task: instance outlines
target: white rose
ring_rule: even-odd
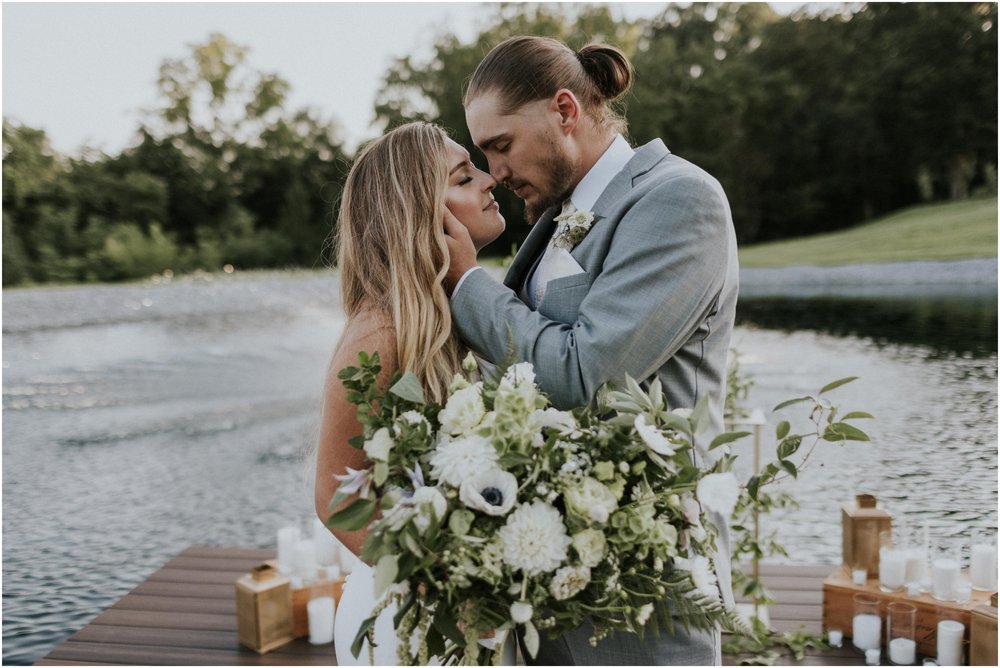
[[[549,587],[550,592],[556,600],[565,600],[570,598],[584,589],[590,581],[591,577],[590,567],[582,566],[567,566],[559,569],[554,575]]]
[[[660,455],[671,456],[675,453],[674,447],[655,425],[647,425],[645,421],[645,416],[641,414],[636,416],[634,426],[637,432],[649,448]]]
[[[617,509],[617,500],[614,494],[607,486],[592,478],[586,477],[576,484],[565,489],[564,497],[568,508],[578,516],[600,523],[606,523],[611,513]]]
[[[455,435],[463,435],[468,434],[481,424],[486,412],[482,397],[482,383],[477,383],[454,392],[448,399],[445,408],[438,414],[442,429],[447,433]]]
[[[533,608],[531,604],[526,602],[518,601],[510,605],[510,616],[513,623],[522,624],[529,622],[533,615]]]
[[[606,540],[603,532],[595,529],[587,529],[572,535],[572,545],[577,552],[583,565],[593,568],[597,566],[604,558],[606,549]]]
[[[384,427],[377,430],[371,439],[365,441],[364,446],[364,450],[369,459],[376,461],[387,461],[389,452],[393,445],[393,441],[388,429]]]
[[[526,383],[533,384],[535,380],[535,376],[532,363],[523,362],[514,365],[508,368],[501,379],[500,386],[506,389],[514,388]]]
[[[740,490],[736,477],[731,471],[722,473],[715,473],[707,475],[698,482],[696,490],[697,497],[703,507],[707,510],[716,512],[728,518],[732,513],[739,498]]]

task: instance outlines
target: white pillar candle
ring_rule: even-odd
[[[307,604],[307,610],[309,630],[309,642],[315,645],[331,643],[334,637],[334,624],[335,608],[334,599],[331,595],[312,599]]]
[[[962,646],[965,628],[962,623],[954,620],[943,620],[938,623],[937,630],[937,661],[940,666],[957,666],[962,665]]]
[[[881,619],[879,615],[875,614],[859,614],[854,616],[853,621],[853,635],[852,639],[854,646],[861,650],[880,649],[881,645]]]
[[[828,632],[828,642],[831,647],[838,648],[842,646],[843,636],[843,632],[839,629],[830,629]]]
[[[306,539],[297,542],[294,549],[294,570],[297,575],[307,582],[316,578],[317,572],[317,566],[315,558],[315,548],[312,540]]]
[[[939,558],[934,560],[932,567],[932,596],[939,600],[951,600],[959,578],[960,570],[959,561],[949,558]]]
[[[974,544],[971,549],[970,576],[972,587],[978,590],[992,591],[997,588],[997,550],[994,544]]]
[[[911,665],[915,662],[916,656],[916,644],[915,640],[900,637],[892,639],[889,643],[889,658],[891,663],[898,665]]]
[[[277,556],[279,571],[286,576],[294,571],[294,552],[295,546],[300,539],[300,529],[296,526],[286,526],[278,529],[277,540]]]
[[[903,550],[892,548],[880,548],[879,576],[880,584],[885,591],[896,591],[903,587],[906,580],[907,555]]]
[[[337,559],[337,543],[336,539],[330,531],[320,519],[316,517],[313,524],[313,538],[315,549],[315,558],[317,563],[321,566],[328,566],[336,563]]]

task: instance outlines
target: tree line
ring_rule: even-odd
[[[372,112],[380,127],[421,119],[441,124],[486,167],[468,137],[461,101],[464,83],[488,49],[511,34],[541,34],[559,38],[575,48],[596,40],[621,47],[636,65],[636,84],[622,103],[634,144],[661,137],[672,151],[702,166],[720,180],[729,196],[740,243],[746,244],[845,228],[917,202],[957,199],[997,191],[997,5],[993,3],[876,4],[780,16],[764,3],[667,5],[657,18],[632,21],[616,18],[608,6],[498,4],[477,37],[466,43],[450,33],[434,37],[430,58],[400,57],[386,72]],[[313,109],[287,110],[288,83],[277,74],[253,70],[247,63],[247,49],[215,33],[184,56],[161,63],[157,85],[161,105],[142,120],[131,145],[116,155],[86,151],[76,158],[54,153],[43,131],[3,120],[3,285],[130,279],[170,270],[323,266],[337,202],[352,156],[338,136],[337,124]],[[486,251],[504,256],[527,233],[519,201],[501,187],[496,191],[509,224],[506,233]]]

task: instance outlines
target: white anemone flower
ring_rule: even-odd
[[[708,474],[697,483],[696,494],[698,499],[704,509],[716,512],[725,517],[729,517],[732,513],[739,498],[740,492],[739,485],[735,476],[732,472]]]
[[[515,569],[520,569],[527,575],[534,575],[554,571],[568,557],[568,548],[571,542],[559,511],[550,504],[535,500],[530,504],[521,504],[508,517],[506,523],[498,532],[503,551],[503,561]]]
[[[459,498],[469,508],[494,516],[505,515],[511,510],[516,500],[518,484],[515,476],[498,468],[483,471],[476,475],[463,481],[460,488]]]
[[[634,423],[635,428],[642,439],[650,449],[657,453],[668,457],[675,454],[675,450],[673,446],[655,425],[647,425],[645,421],[645,416],[641,414],[636,416]]]
[[[439,444],[430,459],[433,476],[455,487],[460,487],[463,481],[485,470],[495,468],[498,458],[496,450],[489,440],[480,436],[472,436],[465,438],[452,440]]]

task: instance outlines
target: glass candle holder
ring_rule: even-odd
[[[970,579],[972,588],[981,591],[997,591],[997,534],[995,530],[978,530],[973,532],[970,556]]]
[[[905,550],[895,544],[892,532],[882,531],[880,535],[879,564],[879,581],[880,589],[885,592],[893,592],[902,590],[906,583],[907,555]]]
[[[854,606],[853,629],[852,641],[855,647],[863,651],[881,648],[881,618],[878,607],[879,601],[874,597],[860,593],[853,596]]]
[[[900,602],[892,602],[887,607],[887,633],[889,661],[895,665],[913,665],[916,661],[916,642],[915,638],[916,614],[916,605]]]

